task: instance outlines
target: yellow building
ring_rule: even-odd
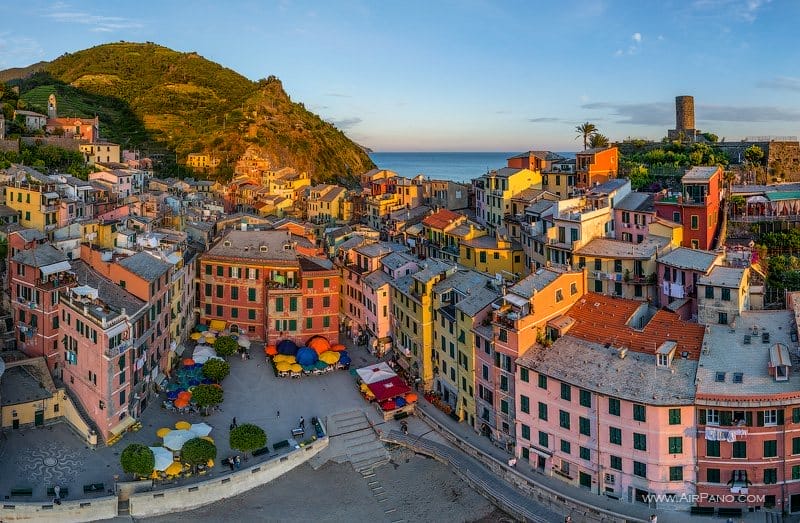
[[[393,193],[380,194],[382,195],[367,198],[365,208],[367,219],[367,225],[376,230],[381,230],[384,223],[384,218],[388,218],[391,213],[403,207],[400,196]]]
[[[60,195],[54,190],[54,186],[50,186],[33,183],[21,182],[15,182],[14,184],[4,187],[6,205],[16,211],[19,217],[19,223],[25,228],[32,228],[44,233],[50,231],[58,227],[58,216]]]
[[[100,163],[120,163],[121,159],[121,152],[119,144],[108,142],[100,142],[98,143],[84,143],[79,145],[79,149],[83,153],[88,165],[92,165]]]
[[[485,224],[489,229],[494,229],[502,225],[506,214],[511,214],[511,198],[527,188],[542,189],[542,176],[539,170],[535,171],[525,168],[511,168],[507,167],[485,174],[475,181],[476,197],[476,206],[478,221]]]
[[[343,204],[346,198],[346,188],[335,185],[320,184],[310,188],[306,206],[307,220],[313,223],[323,224],[337,221],[343,219]]]
[[[433,289],[434,285],[456,270],[456,266],[436,260],[427,260],[422,263],[422,269],[414,274],[401,277],[391,282],[392,288],[393,329],[398,362],[404,368],[415,378],[420,378],[422,387],[426,390],[432,389],[434,377],[432,356],[433,334]]]
[[[440,394],[443,401],[449,405],[460,421],[465,421],[474,427],[475,421],[475,372],[474,337],[471,332],[475,322],[482,322],[491,309],[491,305],[500,295],[491,278],[475,271],[467,270],[460,270],[433,286],[432,299],[434,308],[433,337],[434,390]]]
[[[683,241],[683,225],[656,217],[648,226],[648,230],[649,234],[668,238],[673,247],[677,247],[681,245]]]
[[[504,236],[490,236],[486,235],[462,241],[460,245],[460,263],[466,267],[491,275],[501,274],[506,279],[514,279],[528,273],[525,266],[522,245]]]
[[[205,153],[188,153],[186,166],[188,167],[201,170],[218,166],[220,163],[220,159]]]

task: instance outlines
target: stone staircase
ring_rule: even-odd
[[[334,460],[338,457],[345,457],[344,461],[349,461],[357,472],[366,477],[374,475],[374,469],[389,462],[390,456],[384,444],[379,438],[364,412],[360,410],[354,410],[333,414],[327,418],[327,432],[331,442],[332,454],[329,458]]]

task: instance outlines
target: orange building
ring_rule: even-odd
[[[586,189],[604,183],[613,178],[617,178],[618,168],[619,153],[616,147],[602,148],[598,148],[585,150],[576,153],[577,187]]]
[[[309,240],[285,231],[270,230],[266,231],[231,231],[200,258],[200,290],[201,322],[208,324],[212,320],[224,320],[233,331],[247,332],[250,337],[273,344],[283,339],[290,339],[303,346],[314,335],[321,335],[333,343],[338,342],[339,332],[339,302],[340,274],[327,259],[310,255],[321,254]]]

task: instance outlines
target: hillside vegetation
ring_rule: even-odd
[[[155,44],[113,43],[62,56],[42,65],[42,69],[15,81],[21,87],[21,98],[28,107],[44,111],[49,93],[56,92],[60,116],[100,116],[102,137],[129,147],[137,147],[151,154],[162,153],[183,163],[190,152],[206,152],[219,156],[223,161],[217,176],[229,176],[232,162],[250,145],[256,145],[278,166],[291,166],[310,172],[316,181],[339,180],[346,183],[353,181],[353,176],[374,167],[366,153],[337,129],[289,98],[278,79],[273,77],[254,82],[233,71],[193,53],[180,53]]]

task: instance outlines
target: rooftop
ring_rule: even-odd
[[[362,280],[364,284],[373,289],[377,289],[387,284],[391,284],[392,278],[388,274],[381,270],[376,270],[366,275]]]
[[[406,252],[394,252],[389,254],[381,259],[381,264],[393,271],[404,265],[411,263],[416,263],[417,259],[416,257]]]
[[[637,212],[651,212],[655,210],[653,193],[631,192],[624,198],[615,204],[614,208],[626,211]]]
[[[422,224],[428,227],[442,230],[449,225],[457,221],[466,219],[463,215],[447,209],[441,209],[423,219]]]
[[[68,260],[67,256],[61,251],[49,244],[42,244],[30,249],[22,250],[18,252],[13,256],[12,260],[25,265],[39,268],[54,264]]]
[[[576,153],[576,157],[577,155],[581,155],[596,154],[605,151],[616,149],[616,147],[602,147],[598,148],[591,148],[581,151],[577,151]]]
[[[517,360],[517,364],[556,379],[597,393],[640,403],[660,405],[692,405],[695,394],[694,379],[698,362],[677,357],[671,362],[674,370],[657,368],[655,354],[631,353],[622,358],[616,348],[567,335],[556,340],[551,347],[535,346]]]
[[[771,348],[778,344],[793,348],[796,344],[792,339],[792,335],[797,333],[792,311],[786,310],[777,311],[744,311],[736,320],[736,325],[709,325],[703,351],[700,357],[697,375],[697,394],[711,398],[728,396],[747,397],[752,400],[761,399],[768,400],[770,395],[786,393],[797,393],[800,388],[800,373],[794,368],[786,381],[776,381],[768,372]],[[763,343],[762,337],[765,332],[769,334],[767,343]],[[737,372],[741,374],[741,384],[737,376],[734,383],[734,376]]]
[[[412,278],[424,283],[426,283],[440,274],[451,271],[456,266],[439,260],[429,258],[421,263],[423,269],[411,275]]]
[[[707,285],[719,287],[734,288],[739,288],[745,275],[746,268],[737,268],[731,267],[715,266],[707,276],[700,277],[697,282],[698,285]]]
[[[153,282],[168,271],[171,265],[145,252],[140,252],[119,261],[119,265],[123,267],[147,281]]]
[[[660,263],[681,269],[697,271],[705,273],[708,272],[720,257],[718,253],[696,249],[692,249],[684,247],[678,247],[667,253],[660,256],[658,260]]]
[[[123,308],[129,317],[134,317],[138,311],[144,307],[146,303],[127,291],[116,283],[109,280],[94,270],[82,260],[75,260],[71,262],[79,286],[87,286],[97,290],[97,298],[117,311],[121,312]],[[105,315],[107,320],[118,315],[117,313]],[[103,318],[95,314],[95,316]]]
[[[682,179],[683,182],[692,182],[707,181],[711,179],[721,168],[717,166],[696,166],[686,171]]]
[[[497,238],[494,236],[485,235],[467,240],[461,241],[461,245],[482,249],[488,249],[503,250],[507,248],[503,247],[499,247]],[[511,250],[521,250],[522,246],[515,240],[508,240]]]
[[[669,245],[669,239],[663,237],[648,235],[640,244],[618,240],[603,238],[597,238],[591,241],[579,249],[574,252],[575,256],[589,256],[610,258],[631,259],[652,259],[660,250]]]
[[[647,307],[647,304],[637,301],[617,298],[595,293],[588,293],[565,314],[576,321],[568,334],[591,342],[629,348],[634,351],[654,354],[657,347],[670,339],[678,342],[676,353],[688,352],[689,359],[698,359],[705,331],[703,326],[682,320],[674,313],[658,310],[642,329],[633,328],[629,324],[641,307]]]
[[[511,287],[508,291],[529,299],[533,296],[535,292],[539,292],[546,287],[560,276],[562,272],[547,268],[541,268],[534,273],[527,276]]]
[[[469,294],[457,302],[455,308],[458,310],[471,317],[475,315],[494,301],[500,296],[500,292],[485,285],[479,288],[470,290]]]
[[[372,258],[383,256],[396,252],[406,252],[410,249],[408,247],[400,244],[388,242],[376,242],[374,243],[370,243],[356,247],[355,251],[360,254]]]
[[[625,178],[614,178],[596,186],[592,187],[588,190],[588,193],[597,195],[602,194],[608,194],[612,192],[620,189],[631,182]]]
[[[293,246],[295,242],[304,248],[313,249],[314,245],[304,237],[294,235],[287,231],[281,230],[248,231],[234,230],[230,232],[207,252],[209,256],[244,258],[265,261],[297,261],[297,253]]]
[[[45,239],[48,237],[41,232],[35,229],[22,229],[13,232],[22,237],[25,242],[33,242]]]
[[[7,368],[0,379],[0,405],[9,406],[51,398],[55,388],[49,376],[43,381],[42,376],[42,370],[32,365],[23,364]],[[48,380],[52,390],[47,389]]]
[[[467,294],[473,289],[485,287],[490,278],[482,274],[472,270],[464,269],[460,269],[450,275],[445,279],[439,282],[433,286],[433,291],[438,294],[446,292],[450,289],[455,289],[462,293]]]

